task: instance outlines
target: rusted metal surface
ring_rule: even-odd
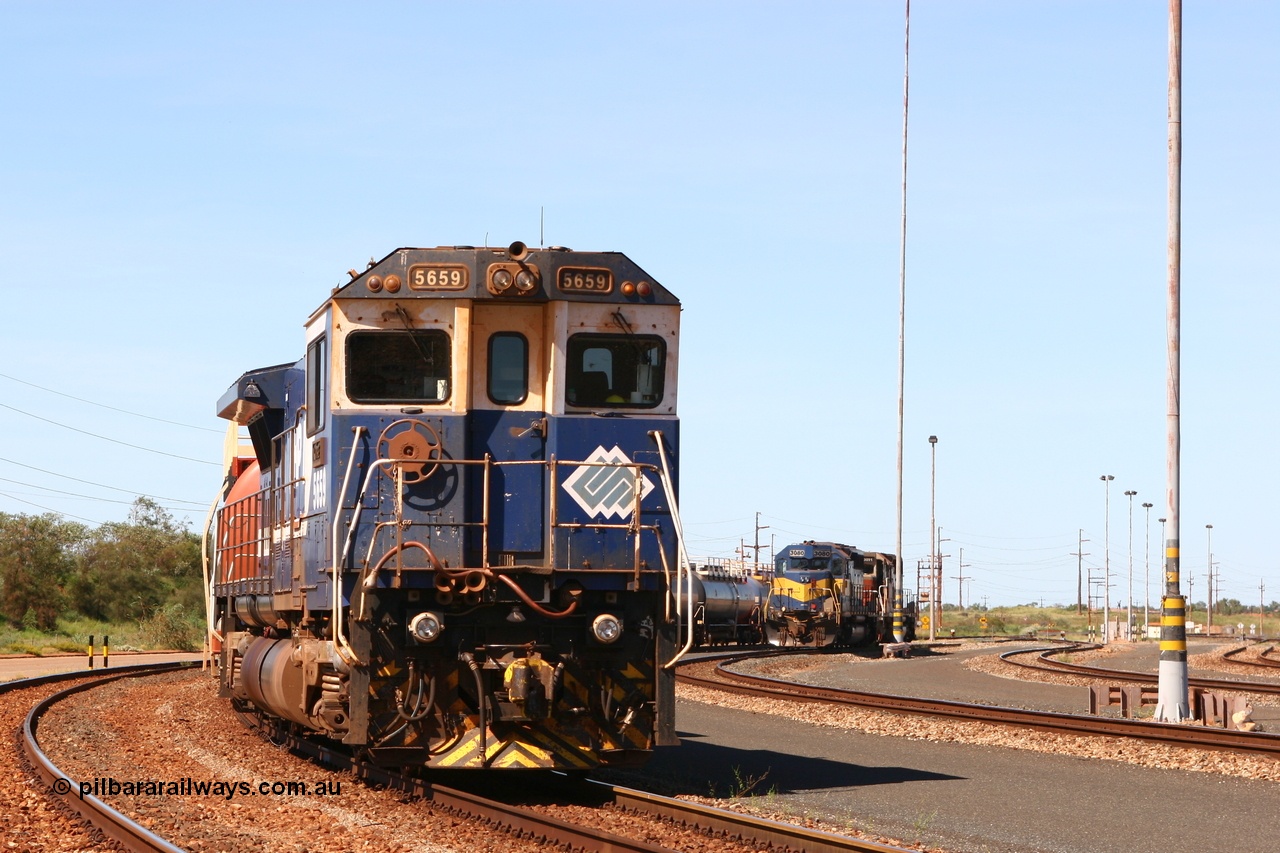
[[[1256,732],[1244,732],[1198,726],[1176,725],[1124,719],[1105,718],[879,694],[832,688],[817,687],[730,671],[723,662],[716,667],[716,678],[706,678],[680,673],[678,681],[695,686],[759,697],[764,696],[791,701],[823,703],[1021,727],[1064,734],[1123,737],[1200,749],[1211,749],[1280,757],[1280,736]]]

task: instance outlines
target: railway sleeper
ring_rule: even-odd
[[[1253,710],[1246,697],[1191,687],[1189,691],[1190,705],[1193,712],[1193,718],[1204,725],[1242,731],[1258,731],[1258,725],[1251,720]],[[1122,718],[1134,718],[1139,708],[1157,706],[1159,697],[1158,684],[1094,684],[1089,687],[1089,715],[1101,715],[1103,708],[1119,706]]]

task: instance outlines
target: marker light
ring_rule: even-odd
[[[618,618],[610,614],[601,614],[594,619],[591,628],[592,635],[599,643],[608,644],[614,642],[622,635],[622,624]]]
[[[532,271],[526,269],[519,272],[515,278],[515,285],[518,290],[526,293],[534,289],[537,283],[537,278]]]
[[[413,617],[409,626],[410,632],[417,641],[425,643],[431,642],[438,638],[444,629],[441,615],[431,612],[422,612]]]
[[[392,293],[398,292],[401,286],[401,279],[396,275],[392,274],[387,276],[384,282],[384,286],[387,292]]]
[[[627,281],[621,285],[621,291],[624,296],[631,297],[636,294],[636,286],[633,282]]]
[[[641,281],[637,286],[637,292],[642,297],[650,297],[652,290],[650,283],[646,281]]]
[[[368,290],[375,293],[381,291],[383,287],[383,281],[381,277],[375,275],[369,277],[366,281],[366,283]]]

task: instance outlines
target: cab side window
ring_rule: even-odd
[[[662,402],[665,368],[665,342],[658,336],[629,335],[579,334],[570,337],[567,343],[566,401],[570,406],[624,408],[654,408]]]
[[[487,389],[489,398],[493,403],[504,405],[515,405],[524,402],[528,395],[528,361],[529,347],[527,339],[523,335],[509,332],[501,332],[490,336],[488,351]]]
[[[446,332],[436,330],[363,331],[350,333],[346,342],[346,395],[355,403],[439,403],[448,400],[450,393],[450,339]]]
[[[307,435],[311,435],[323,429],[328,406],[327,379],[328,365],[326,355],[327,350],[326,339],[322,337],[311,343],[307,350],[306,425]]]

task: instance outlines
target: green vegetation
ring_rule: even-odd
[[[953,629],[957,637],[992,636],[1005,637],[1037,634],[1041,639],[1053,638],[1063,631],[1070,640],[1087,640],[1091,623],[1096,637],[1100,632],[1104,614],[1100,611],[1078,613],[1076,607],[1058,604],[1047,606],[1031,603],[1022,605],[986,608],[981,605],[960,609],[953,605],[944,605],[936,637],[949,638]],[[1214,626],[1243,624],[1247,635],[1249,625],[1260,623],[1257,604],[1250,610],[1232,599],[1214,605]],[[1280,632],[1280,602],[1272,601],[1262,613],[1262,626],[1272,634]],[[1196,602],[1188,608],[1187,619],[1200,626],[1206,622],[1207,610],[1205,602]],[[1153,601],[1149,612],[1150,624],[1158,627],[1160,616],[1159,601]],[[1134,608],[1135,629],[1140,635],[1143,622],[1143,609],[1139,606]],[[1128,609],[1112,605],[1112,619],[1123,618]],[[928,629],[917,629],[918,638],[928,638]],[[986,626],[981,623],[985,616]]]
[[[198,650],[203,642],[203,603],[199,537],[175,521],[169,513],[149,499],[140,497],[133,505],[128,521],[92,528],[48,514],[40,516],[0,514],[0,653],[48,654],[67,651],[85,652],[91,634],[100,645],[103,635],[110,635],[113,652],[139,648]]]

